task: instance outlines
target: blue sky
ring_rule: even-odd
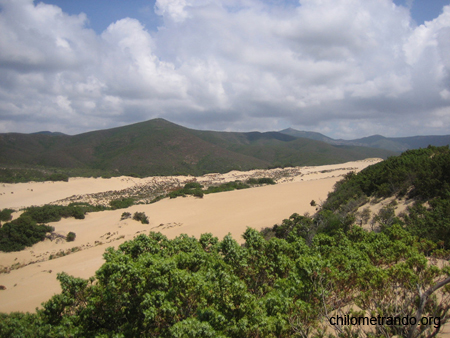
[[[42,2],[57,5],[69,14],[78,14],[82,12],[88,16],[89,21],[88,25],[98,33],[100,33],[108,27],[111,23],[126,17],[136,18],[145,25],[148,30],[155,30],[158,25],[162,22],[161,17],[154,13],[155,0],[72,0],[44,0]],[[450,4],[450,0],[394,0],[395,5],[403,6],[410,9],[412,17],[418,25],[436,18],[442,11],[443,6]],[[289,5],[298,3],[298,1],[288,1]],[[35,3],[41,2],[34,0]]]
[[[75,134],[98,129],[110,128],[160,117],[191,128],[229,131],[280,130],[289,127],[320,132],[332,137],[348,139],[371,135],[400,136],[450,134],[450,0],[157,0],[151,1],[85,0],[0,0],[0,132],[32,132],[47,130]]]

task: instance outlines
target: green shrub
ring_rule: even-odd
[[[356,226],[345,234],[340,232],[333,236],[320,234],[308,245],[303,238],[305,227],[300,228],[300,237],[291,234],[287,239],[273,238],[268,242],[256,230],[247,229],[243,235],[246,243],[241,246],[229,234],[221,241],[209,234],[204,234],[198,239],[183,234],[171,240],[159,233],[142,234],[116,248],[108,248],[103,256],[105,261],[93,278],[86,280],[62,273],[57,275],[62,292],[54,296],[33,314],[0,314],[0,337],[279,337],[324,337],[323,330],[332,310],[344,311],[357,303],[362,313],[389,317],[398,316],[398,308],[406,318],[414,317],[417,312],[420,295],[448,277],[448,270],[431,266],[423,250],[422,240],[411,236],[401,227],[394,225],[385,233],[369,233]],[[442,328],[448,319],[449,297],[431,297],[423,310],[422,317],[441,316],[439,322]],[[387,336],[406,337],[411,325],[390,325],[385,321],[376,327]],[[430,337],[440,333],[435,327],[422,326],[414,337]],[[350,325],[345,328],[346,337],[360,337],[362,326]],[[343,337],[342,333],[328,325],[327,337]],[[309,226],[308,220],[296,216],[298,225]]]
[[[258,180],[258,184],[268,184],[272,185],[276,184],[274,180],[271,178],[259,178]]]
[[[238,190],[243,189],[250,188],[250,186],[249,185],[237,180],[238,181],[229,182],[222,184],[218,186],[210,186],[204,193],[208,194],[210,193],[214,193],[228,191]]]
[[[149,224],[149,222],[148,218],[144,212],[135,212],[133,216],[133,220],[139,221],[143,224]]]
[[[254,178],[249,178],[246,182],[247,184],[254,185],[258,184],[258,180]]]
[[[174,199],[172,198],[181,197],[185,197],[186,195],[186,190],[184,189],[178,189],[173,191],[172,191],[168,194],[169,198]]]
[[[30,217],[38,223],[56,222],[61,220],[61,217],[67,218],[68,217],[73,217],[77,219],[84,219],[85,217],[86,208],[81,206],[71,205],[67,206],[51,205],[46,205],[38,207],[31,207],[27,208],[23,214]]]
[[[122,199],[118,199],[110,201],[110,203],[109,203],[112,209],[113,210],[130,207],[134,203],[134,199],[132,198],[120,198]]]
[[[190,182],[186,184],[185,183],[184,189],[199,189],[203,188],[203,185],[199,184],[201,183],[195,182]]]
[[[201,198],[203,198],[204,194],[202,190],[200,189],[195,189],[193,193],[193,196]]]
[[[69,232],[66,237],[66,241],[69,242],[74,241],[76,237],[76,234],[73,232]]]
[[[0,225],[2,221],[5,222],[10,221],[12,218],[12,214],[14,211],[14,210],[6,208],[0,211]]]
[[[21,217],[3,225],[0,229],[0,251],[8,252],[15,251],[19,251],[36,243],[43,240],[47,232],[55,231],[53,227],[45,225],[39,225],[30,217],[21,215]]]
[[[131,213],[129,212],[123,212],[121,216],[121,219],[119,220],[124,220],[130,218],[131,218]]]

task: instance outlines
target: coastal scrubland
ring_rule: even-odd
[[[409,151],[368,167],[360,172],[345,175],[325,201],[314,201],[318,208],[314,214],[294,214],[274,226],[259,230],[250,228],[244,232],[242,246],[229,234],[221,240],[207,232],[198,237],[180,235],[172,239],[158,232],[143,233],[115,248],[106,249],[104,256],[105,262],[92,278],[82,279],[63,273],[57,275],[63,291],[53,297],[34,313],[19,313],[1,314],[0,336],[57,337],[115,336],[120,337],[426,337],[431,338],[439,334],[447,321],[450,307],[450,269],[447,262],[450,257],[449,244],[450,151],[448,147],[429,147],[424,149]],[[370,210],[370,206],[387,199],[391,202],[375,214]],[[368,318],[351,326],[337,318]],[[396,213],[395,208],[401,201],[410,201],[402,213]],[[192,184],[182,189],[200,190],[200,185]],[[363,228],[364,223],[371,223],[373,232]]]

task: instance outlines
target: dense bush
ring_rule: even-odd
[[[38,242],[43,240],[45,238],[45,234],[54,230],[53,227],[45,225],[38,225],[31,217],[22,215],[21,217],[3,225],[0,229],[0,251],[8,252],[13,251],[19,251]]]
[[[449,204],[450,196],[450,151],[448,146],[442,147],[429,146],[428,148],[408,151],[397,157],[391,157],[384,161],[368,167],[357,174],[353,173],[347,174],[342,181],[336,183],[334,191],[329,194],[327,200],[323,205],[323,209],[340,215],[341,218],[350,215],[367,202],[369,197],[380,198],[395,196],[413,198],[418,202],[408,209],[403,218],[394,220],[391,224],[396,223],[401,224],[413,234],[435,241],[444,241],[446,249],[450,249],[450,220],[448,216],[450,212]],[[428,202],[428,206],[424,206],[422,202]]]
[[[86,211],[82,206],[78,205],[61,206],[57,205],[46,205],[39,207],[30,207],[25,210],[24,215],[28,216],[32,219],[38,223],[56,222],[61,220],[61,218],[73,217],[77,219],[84,219]]]
[[[320,234],[308,246],[302,238],[293,235],[287,240],[274,238],[267,242],[256,230],[248,229],[244,234],[245,243],[242,247],[228,235],[221,241],[209,234],[202,235],[199,240],[184,234],[170,241],[160,233],[141,235],[121,245],[118,249],[108,248],[104,254],[105,262],[93,278],[86,280],[69,276],[63,273],[58,275],[62,292],[43,304],[43,308],[33,315],[11,314],[2,316],[0,323],[0,336],[18,336],[24,332],[30,337],[270,337],[294,337],[303,332],[302,337],[318,337],[327,328],[327,337],[338,337],[340,328],[330,325],[327,316],[331,314],[359,316],[349,310],[357,304],[361,310],[374,316],[415,316],[417,309],[416,299],[439,280],[446,279],[449,271],[430,266],[423,250],[423,243],[395,225],[383,233],[369,233],[355,226],[346,235],[341,232],[333,236]],[[424,337],[431,337],[435,330],[434,326],[414,328],[408,325],[395,326],[384,324],[376,327],[384,336],[405,336],[414,329]],[[448,310],[448,299],[430,297],[422,315],[440,317],[439,328],[443,326]],[[348,337],[365,337],[366,328],[356,325],[346,327]]]
[[[42,223],[54,222],[58,221],[63,217],[73,217],[77,219],[84,219],[86,212],[105,210],[103,206],[93,206],[86,203],[72,203],[67,206],[50,205],[46,205],[39,207],[30,207],[25,210],[19,218],[5,224],[0,229],[0,251],[19,251],[40,241],[45,238],[45,233],[53,231],[53,228]]]
[[[224,183],[218,186],[212,186],[208,187],[208,189],[204,191],[205,194],[214,193],[220,192],[237,190],[250,188],[250,185],[247,184],[240,181],[232,181],[234,182],[230,182]]]
[[[130,207],[134,203],[134,199],[132,198],[120,198],[122,199],[118,199],[110,201],[110,203],[111,209],[115,210],[116,209],[121,209]]]
[[[12,214],[14,211],[14,210],[6,208],[0,211],[0,224],[1,226],[1,222],[6,222],[11,220],[12,218]]]
[[[430,146],[424,149],[408,150],[399,156],[391,157],[384,161],[368,167],[357,174],[351,173],[345,176],[345,179],[337,183],[333,192],[329,194],[328,198],[323,207],[326,209],[334,211],[347,204],[349,200],[357,200],[362,196],[387,197],[396,195],[403,196],[407,194],[409,198],[430,199],[437,197],[445,198],[449,198],[450,194],[450,151],[448,146],[442,147],[436,147]]]
[[[254,185],[261,184],[259,185],[266,184],[272,184],[270,185],[276,184],[274,180],[271,178],[264,177],[262,178],[257,179],[255,178],[249,178],[246,182],[246,184],[253,185]]]
[[[190,182],[186,184],[185,183],[184,189],[202,189],[203,187],[204,186],[197,182]]]
[[[69,232],[66,237],[66,241],[70,242],[75,240],[76,236],[77,235],[73,232]]]

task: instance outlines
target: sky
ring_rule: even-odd
[[[0,0],[0,133],[11,132],[27,133],[47,130],[73,134],[131,124],[159,117],[193,129],[230,131],[279,130],[290,127],[301,130],[316,131],[335,138],[351,139],[376,134],[392,137],[450,134],[450,0],[128,0]]]

